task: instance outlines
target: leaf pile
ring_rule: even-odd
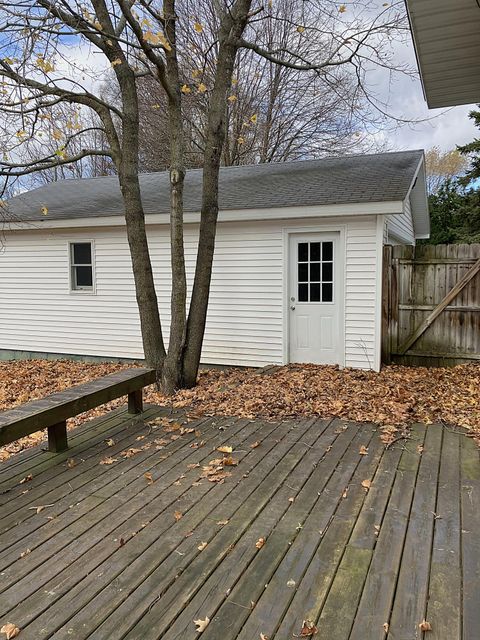
[[[251,369],[203,370],[196,388],[180,391],[172,398],[161,396],[153,385],[146,390],[146,401],[186,409],[191,417],[213,414],[273,420],[313,416],[325,418],[335,416],[345,420],[382,424],[387,438],[393,439],[397,429],[416,422],[431,423],[442,422],[467,428],[480,440],[480,364],[466,364],[451,368],[413,368],[395,365],[384,367],[380,373],[329,366],[291,364],[261,376]],[[0,362],[0,411],[132,366],[128,364],[105,363],[97,364],[67,361],[32,360]],[[45,438],[41,431],[0,448],[0,462],[9,458],[13,453],[37,444]],[[126,399],[121,398],[68,420],[69,428],[124,404]],[[169,425],[169,438],[174,439],[183,433],[180,425]]]
[[[254,375],[251,370],[210,370],[201,373],[197,387],[177,392],[173,400],[174,407],[193,407],[195,412],[277,420],[301,416],[338,417],[346,420],[377,423],[391,430],[417,422],[429,424],[440,422],[467,428],[480,437],[480,364],[465,364],[450,368],[409,367],[392,365],[384,367],[380,373],[351,369],[339,369],[333,366],[305,365],[291,364],[264,375]],[[150,400],[164,403],[166,399],[155,393],[150,393]]]

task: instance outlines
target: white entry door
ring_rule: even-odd
[[[290,234],[289,249],[289,298],[288,303],[289,325],[289,362],[297,362],[323,364],[343,364],[343,332],[342,328],[343,318],[343,253],[341,249],[339,233]]]

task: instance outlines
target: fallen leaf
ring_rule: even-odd
[[[389,623],[387,622],[386,621],[383,625],[383,629],[385,633],[388,633],[389,629]]]
[[[260,447],[260,441],[257,441],[250,445],[250,449],[251,448],[253,449],[258,447],[259,445]]]
[[[118,459],[117,458],[107,457],[103,459],[100,462],[101,465],[110,465],[118,461]]]
[[[21,553],[20,554],[20,558],[22,558],[31,553],[31,551],[28,547],[26,550]]]
[[[218,521],[217,522],[216,524],[222,526],[228,524],[229,521],[230,520],[227,519]]]
[[[222,452],[220,453],[225,453],[229,454],[233,452],[233,448],[230,446],[225,445],[223,446],[217,447],[217,451]]]
[[[146,472],[144,475],[145,479],[146,479],[148,484],[153,484],[154,480],[151,472]]]
[[[110,438],[105,441],[107,445],[107,446],[111,447],[114,446],[115,442],[112,438]]]
[[[292,579],[291,579],[287,581],[287,586],[291,588],[295,587],[296,586],[296,582]]]
[[[193,621],[194,623],[197,627],[196,632],[201,633],[205,630],[211,620],[207,617],[204,618],[206,619],[198,619]]]
[[[7,623],[1,627],[0,632],[6,635],[6,640],[10,640],[16,637],[20,632],[20,630],[15,624],[11,623]]]
[[[69,458],[67,461],[67,466],[68,468],[72,468],[76,466],[76,462],[73,458]]]
[[[238,463],[238,461],[234,460],[231,455],[226,457],[224,457],[222,461],[222,464],[226,466],[236,466]]]
[[[432,627],[430,623],[424,619],[419,625],[418,624],[420,630],[424,632],[428,631],[432,631]]]
[[[260,640],[269,640],[269,637],[262,633],[260,635]]]
[[[33,476],[30,474],[26,476],[21,480],[20,480],[19,484],[23,484],[29,482],[33,480]]]
[[[133,448],[133,447],[121,452],[121,454],[120,455],[125,458],[129,458],[133,456],[142,451],[142,449],[138,448]]]
[[[265,542],[265,538],[261,537],[257,540],[257,541],[255,545],[257,549],[261,549],[264,546]]]
[[[308,620],[304,620],[302,624],[302,627],[300,632],[298,635],[301,637],[307,637],[315,635],[318,631],[317,627],[315,625],[312,621]]]
[[[366,445],[361,445],[359,450],[359,454],[362,455],[368,455],[368,448],[364,446]]]
[[[361,484],[363,488],[364,488],[368,491],[370,488],[372,483],[371,482],[369,479],[364,479]]]
[[[349,489],[348,485],[344,490],[342,494],[342,498],[347,498],[348,493]]]
[[[175,521],[179,522],[178,521],[183,517],[183,514],[181,512],[177,511],[175,511],[174,515]]]
[[[49,505],[44,505],[32,506],[28,508],[36,511],[36,514],[38,514],[42,511],[47,507],[55,506],[52,504],[47,504]]]
[[[201,542],[201,544],[196,548],[200,551],[203,551],[206,547],[208,543],[206,542]]]
[[[291,503],[293,503],[295,500],[295,498],[293,497],[289,497],[288,501]]]

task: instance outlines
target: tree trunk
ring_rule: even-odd
[[[198,248],[194,281],[187,325],[187,335],[183,366],[183,383],[186,388],[195,386],[200,362],[209,297],[218,213],[218,188],[220,163],[226,132],[225,106],[233,74],[235,59],[238,49],[238,41],[246,26],[252,0],[238,0],[228,13],[223,17],[219,33],[219,53],[214,86],[210,100],[204,157],[202,203]]]
[[[142,202],[138,174],[138,149],[139,145],[138,124],[138,107],[134,75],[127,70],[119,80],[123,103],[121,154],[119,165],[119,178],[125,209],[126,228],[132,263],[137,301],[139,312],[144,353],[146,363],[161,372],[165,358],[165,349],[163,340],[155,286],[146,233],[145,218]],[[129,72],[131,77],[126,77]]]
[[[186,333],[186,296],[187,292],[184,251],[183,220],[183,192],[185,172],[184,161],[185,136],[183,126],[182,105],[176,43],[176,31],[175,0],[164,0],[164,12],[166,23],[166,36],[172,48],[166,53],[169,94],[168,104],[170,143],[170,200],[171,204],[170,221],[172,288],[171,299],[171,320],[168,353],[165,360],[162,378],[163,389],[167,394],[171,394],[183,385],[182,357],[184,352]]]

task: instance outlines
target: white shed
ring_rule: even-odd
[[[380,369],[382,255],[385,242],[410,244],[430,234],[422,150],[285,163],[222,168],[220,183],[220,211],[209,308],[202,359],[203,364],[258,366],[296,362],[333,363],[341,366]],[[8,205],[0,262],[0,358],[66,355],[141,359],[143,352],[121,197],[116,176],[52,183],[13,198]],[[168,224],[169,181],[166,172],[141,175],[142,195],[163,326],[168,338],[170,291],[169,229]],[[187,268],[191,285],[196,254],[201,188],[201,170],[187,172],[185,204],[185,239]]]

